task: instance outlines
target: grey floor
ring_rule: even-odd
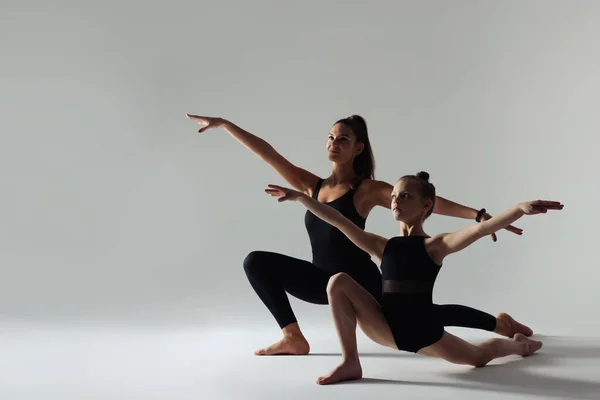
[[[315,384],[316,378],[336,365],[341,356],[331,327],[306,331],[312,345],[312,354],[304,357],[254,357],[253,350],[277,338],[277,332],[258,330],[205,329],[173,326],[126,328],[99,326],[59,327],[3,326],[0,335],[0,400],[26,400],[163,399],[167,400],[250,399],[333,399],[600,399],[600,338],[585,338],[537,335],[546,344],[539,354],[530,358],[508,357],[481,369],[452,365],[442,361],[388,350],[371,343],[361,333],[358,340],[365,379],[356,382],[323,387]],[[454,330],[469,341],[477,341],[490,336]]]

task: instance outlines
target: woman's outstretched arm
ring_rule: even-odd
[[[364,231],[344,216],[337,210],[332,207],[321,203],[307,195],[294,190],[275,185],[267,185],[270,187],[264,190],[272,196],[278,197],[279,202],[290,200],[297,201],[301,203],[316,216],[340,230],[345,235],[357,246],[366,252],[376,257],[380,260],[388,240],[378,235]]]
[[[440,196],[436,196],[433,213],[440,215],[466,219],[475,219],[478,213],[478,210],[449,200]],[[374,197],[374,205],[387,208],[391,208],[391,194],[394,187],[386,182],[373,180],[368,183],[370,190]],[[502,228],[519,235],[523,233],[522,229],[515,227],[510,224]],[[482,221],[488,220],[493,217],[486,212],[482,217]],[[492,233],[492,239],[496,240],[495,233]]]
[[[241,144],[271,166],[276,172],[292,186],[303,193],[309,193],[316,185],[319,178],[310,172],[294,165],[284,157],[271,145],[263,139],[243,129],[231,122],[222,118],[200,116],[187,114],[187,118],[204,125],[199,131],[200,133],[212,128],[222,128]]]

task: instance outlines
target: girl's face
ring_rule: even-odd
[[[343,164],[353,161],[354,157],[359,154],[363,150],[364,146],[362,143],[358,142],[356,137],[351,128],[344,124],[338,123],[333,126],[329,132],[327,144],[326,148],[328,153],[328,157],[330,161],[336,162]]]
[[[403,222],[412,222],[423,219],[426,214],[433,204],[430,198],[423,198],[420,192],[420,187],[419,183],[412,179],[399,179],[396,183],[393,189],[392,194],[391,209],[395,220]]]

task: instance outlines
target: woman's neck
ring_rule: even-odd
[[[352,163],[345,164],[341,164],[334,162],[331,175],[327,179],[328,183],[333,186],[344,184],[352,185],[356,177]]]
[[[420,221],[416,221],[414,222],[400,222],[400,236],[428,236],[423,229],[423,223]]]

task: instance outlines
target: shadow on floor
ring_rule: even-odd
[[[415,385],[428,387],[446,387],[450,388],[488,391],[540,396],[544,398],[577,399],[600,399],[600,372],[597,381],[592,381],[532,373],[529,369],[563,364],[566,359],[598,359],[596,365],[600,365],[600,347],[597,340],[595,345],[587,344],[582,345],[572,338],[566,338],[535,335],[535,339],[544,341],[544,346],[540,353],[533,356],[497,365],[489,365],[483,368],[469,368],[443,375],[464,383],[424,382],[413,382],[397,380],[370,378],[364,378],[358,381],[345,382],[341,384]],[[360,357],[416,357],[409,353],[361,353]],[[339,353],[321,354],[321,355],[342,357]],[[571,342],[566,344],[560,342]]]

